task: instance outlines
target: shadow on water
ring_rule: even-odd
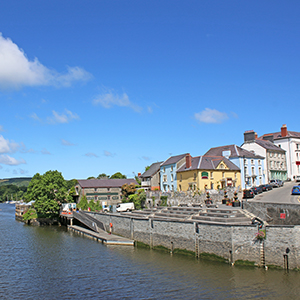
[[[52,299],[58,297],[64,299],[122,299],[126,298],[133,299],[288,299],[297,299],[300,291],[298,284],[300,277],[298,272],[286,272],[282,270],[265,270],[256,268],[232,267],[226,264],[195,259],[194,257],[175,255],[147,249],[124,246],[106,246],[72,232],[68,232],[65,227],[38,227],[28,226],[14,220],[14,206],[0,203],[0,227],[1,237],[0,241],[1,257],[0,288],[0,299]]]

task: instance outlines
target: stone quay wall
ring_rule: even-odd
[[[109,214],[89,212],[89,214],[103,223],[106,229],[109,230],[109,223],[113,224],[113,233],[123,236],[148,245],[152,248],[162,246],[171,250],[177,249],[186,250],[194,252],[196,256],[200,256],[204,253],[214,254],[225,259],[230,263],[234,263],[239,260],[244,261],[249,261],[258,266],[262,265],[261,254],[263,248],[264,254],[265,264],[277,266],[285,268],[284,254],[288,256],[290,269],[296,269],[300,268],[300,226],[266,226],[266,240],[262,241],[256,239],[255,235],[258,229],[256,225],[230,225],[202,224],[197,222],[150,219],[146,219],[129,215]]]
[[[254,202],[248,201],[243,201],[243,208],[269,223],[271,225],[300,225],[300,204],[278,203]]]

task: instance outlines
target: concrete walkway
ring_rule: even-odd
[[[78,233],[102,242],[103,244],[110,245],[119,245],[134,246],[134,241],[126,238],[107,233],[108,232],[99,229],[98,233],[91,230],[86,229],[82,227],[74,225],[68,225],[68,230],[71,230]]]

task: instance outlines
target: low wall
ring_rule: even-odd
[[[89,213],[95,218],[102,222],[108,230],[110,222],[113,224],[113,233],[147,244],[151,247],[162,246],[171,250],[178,249],[193,251],[197,255],[204,253],[213,254],[223,258],[232,264],[238,260],[249,261],[256,265],[261,265],[261,250],[264,249],[266,265],[272,265],[284,267],[284,262],[283,255],[286,255],[287,248],[289,248],[289,268],[294,269],[300,267],[300,226],[266,226],[266,240],[262,242],[255,238],[258,228],[254,225],[249,225],[245,226],[241,225],[220,225],[202,224],[195,222],[183,221],[176,221],[140,218],[126,215],[95,213]]]
[[[259,202],[243,201],[243,208],[266,221],[271,225],[300,225],[300,204],[289,204],[269,203]]]

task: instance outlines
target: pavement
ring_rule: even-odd
[[[285,182],[283,187],[273,188],[273,190],[265,192],[262,193],[257,195],[252,199],[248,199],[249,202],[256,202],[275,203],[300,204],[300,196],[298,195],[291,195],[292,186],[299,185],[293,181],[289,182]]]

